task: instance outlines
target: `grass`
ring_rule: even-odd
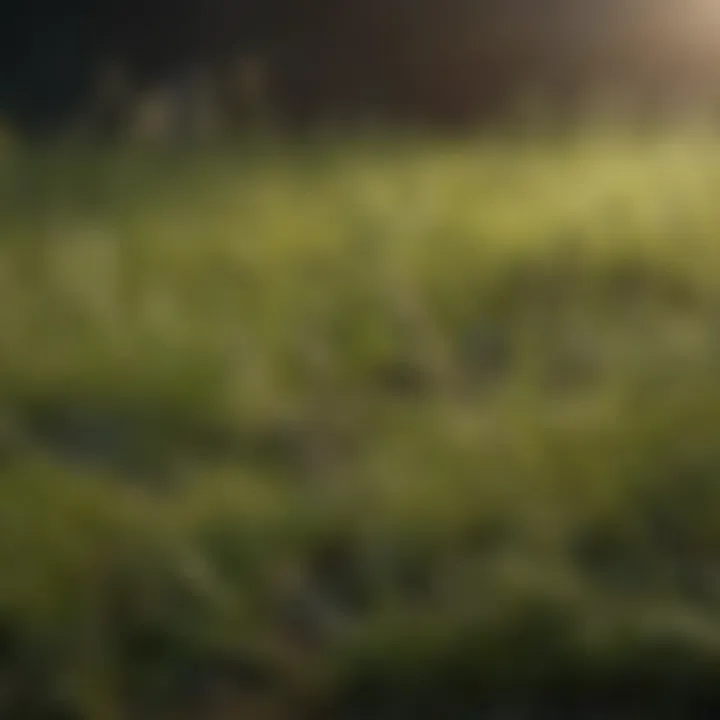
[[[559,138],[491,135],[462,139],[362,137],[315,140],[303,145],[241,144],[177,153],[163,149],[6,148],[0,160],[0,712],[6,718],[141,719],[478,717],[479,712],[585,717],[590,710],[621,717],[709,716],[717,709],[720,654],[720,264],[720,137],[692,128],[647,135],[589,128]]]

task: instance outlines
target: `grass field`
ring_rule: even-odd
[[[0,168],[0,717],[25,720],[157,720],[584,717],[711,717],[720,706],[720,137],[691,128],[643,135],[590,128],[564,137],[340,138],[292,145],[267,142],[176,152],[167,149],[5,148]]]

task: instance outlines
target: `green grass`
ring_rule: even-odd
[[[720,659],[720,137],[693,128],[643,135],[589,128],[561,138],[487,136],[453,141],[418,137],[330,138],[302,145],[240,144],[177,154],[163,149],[7,148],[0,157],[0,709],[3,718],[143,719],[477,717],[481,709],[546,708],[562,700],[569,707],[622,710],[629,717],[678,716],[679,708],[717,702]]]

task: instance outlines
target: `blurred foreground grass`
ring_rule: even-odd
[[[637,138],[626,133],[587,131],[563,139],[479,138],[473,140],[347,139],[296,145],[239,145],[181,153],[160,150],[18,149],[0,157],[0,717],[30,719],[478,718],[484,711],[539,717],[711,717],[720,696],[720,136],[686,130]]]

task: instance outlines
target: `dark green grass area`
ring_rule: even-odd
[[[11,719],[131,720],[313,718],[714,717],[720,702],[720,139],[697,128],[638,138],[617,130],[589,129],[566,138],[322,139],[304,146],[238,145],[177,154],[163,149],[6,149],[0,159],[0,717]]]

